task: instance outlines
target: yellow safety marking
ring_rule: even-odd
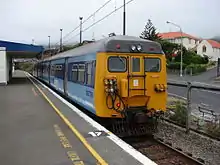
[[[70,159],[73,163],[75,165],[84,165],[83,160],[82,162],[76,152],[72,151],[68,151],[67,154]]]
[[[60,127],[56,124],[54,125],[54,129],[57,135],[60,139],[60,141],[64,148],[72,148],[72,146],[62,131]],[[83,161],[81,160],[80,159],[76,152],[71,150],[72,151],[67,151],[68,158],[71,160],[74,165],[84,165]]]
[[[72,148],[72,147],[69,141],[63,133],[58,125],[54,125],[54,128],[57,135],[60,139],[60,141],[64,148]]]
[[[88,150],[96,159],[100,164],[104,165],[108,165],[108,164],[92,147],[80,133],[71,123],[60,111],[52,102],[40,88],[34,81],[33,83],[33,80],[26,75],[28,79],[29,79],[42,95],[48,102],[56,112],[68,126],[72,131],[79,139],[84,145]]]
[[[33,92],[35,96],[39,96],[38,95],[34,88],[32,86],[32,92]]]

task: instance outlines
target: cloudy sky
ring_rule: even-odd
[[[101,6],[109,0],[0,0],[0,13],[1,17],[0,34],[0,40],[8,40],[27,43],[31,43],[33,38],[36,44],[43,44],[48,43],[48,35],[51,35],[51,42],[55,43],[59,42],[60,33],[59,29],[63,27],[63,36],[79,25],[79,16],[83,16],[85,19]],[[126,6],[127,16],[127,24],[126,33],[129,35],[139,36],[149,18],[160,32],[177,31],[178,29],[171,25],[166,24],[167,20],[171,21],[182,26],[184,32],[185,32],[198,37],[209,38],[220,34],[220,0],[139,0],[134,0]],[[83,32],[83,39],[92,39],[93,35],[97,40],[107,35],[113,31],[117,34],[122,34],[122,18],[123,10],[121,9],[99,23]],[[83,25],[83,30],[92,24],[97,21],[123,4],[123,0],[113,0],[99,12]],[[64,43],[70,43],[79,40],[79,28],[64,39]],[[130,0],[126,0],[127,3]]]

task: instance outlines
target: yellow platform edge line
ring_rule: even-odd
[[[71,123],[60,111],[52,102],[40,88],[28,75],[26,75],[27,77],[38,90],[42,95],[48,102],[56,112],[66,124],[79,139],[84,145],[88,150],[95,158],[101,165],[108,165],[108,164],[93,148],[80,133]]]

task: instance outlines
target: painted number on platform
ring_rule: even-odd
[[[101,131],[96,131],[92,132],[87,133],[93,137],[97,137],[104,136],[107,134],[105,132]]]

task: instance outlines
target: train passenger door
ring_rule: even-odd
[[[65,58],[64,67],[64,81],[63,85],[64,91],[64,93],[67,97],[67,88],[68,74],[68,58]]]
[[[131,56],[129,62],[129,66],[130,66],[128,71],[129,85],[129,95],[130,97],[135,96],[145,95],[146,87],[145,82],[146,76],[144,70],[144,60],[142,56]]]

